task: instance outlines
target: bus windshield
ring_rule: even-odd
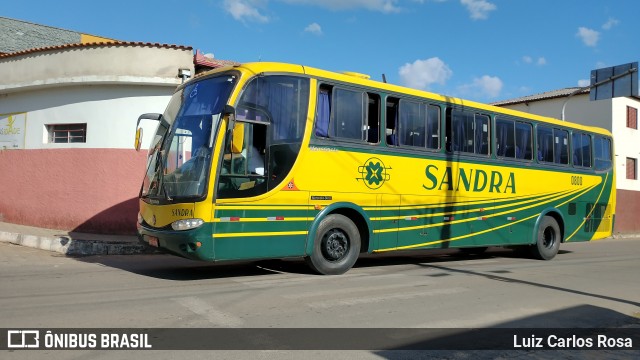
[[[203,198],[206,194],[206,187],[209,177],[214,139],[224,106],[235,83],[236,77],[228,74],[223,76],[208,78],[188,84],[173,95],[163,116],[150,149],[146,173],[141,194],[143,198],[153,197],[162,199],[166,202],[175,202]]]

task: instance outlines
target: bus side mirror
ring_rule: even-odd
[[[147,113],[140,115],[137,121],[137,127],[138,127],[141,121],[141,120],[146,119],[158,121],[162,118],[162,114],[156,113]]]
[[[137,128],[136,133],[134,145],[135,150],[138,151],[140,150],[142,142],[143,135],[143,131],[142,127],[138,127],[140,128]]]
[[[141,120],[146,119],[157,121],[161,120],[162,119],[162,115],[158,113],[146,113],[139,116],[136,127],[137,128],[135,138],[134,145],[135,151],[139,151],[141,147],[143,134],[143,131],[140,125]]]

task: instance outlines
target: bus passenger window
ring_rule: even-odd
[[[451,115],[451,151],[456,152],[469,152],[473,153],[473,114],[466,113],[455,111],[453,111]]]
[[[397,146],[399,142],[398,143],[397,130],[397,124],[399,100],[396,98],[389,97],[386,102],[386,124],[385,133],[387,145]]]
[[[601,171],[610,169],[612,165],[611,146],[611,140],[607,138],[600,136],[595,136],[594,140],[595,160],[595,169]]]
[[[529,124],[508,119],[498,118],[495,123],[496,127],[496,136],[494,145],[496,149],[496,156],[500,157],[525,160],[532,160],[532,126]]]
[[[582,133],[573,133],[572,138],[573,166],[582,167],[591,167],[591,143],[590,136],[586,134]]]
[[[527,123],[516,122],[516,158],[520,159],[531,160],[533,159],[532,142],[533,137],[532,134],[532,125]]]
[[[568,131],[558,129],[554,129],[554,144],[555,148],[554,153],[555,159],[554,157],[554,162],[560,164],[569,164],[568,145]]]
[[[426,115],[424,110],[424,106],[416,102],[407,101],[402,99],[401,98],[399,106],[399,130],[400,146],[425,147],[425,119]]]
[[[321,87],[318,93],[317,105],[316,112],[315,135],[321,137],[325,137],[325,138],[329,136],[329,130],[331,98],[331,89],[326,87]]]
[[[332,109],[329,127],[329,137],[333,137],[363,141],[365,140],[365,131],[366,127],[365,120],[365,93],[339,88],[334,88],[332,96]]]
[[[427,113],[426,138],[426,144],[427,148],[432,149],[440,149],[440,107],[433,105],[427,105]]]
[[[506,120],[498,119],[496,122],[496,140],[495,144],[496,150],[496,156],[500,157],[515,158],[516,156],[516,148],[514,136],[515,130],[515,126],[514,121],[510,120]]]
[[[379,135],[380,113],[380,96],[376,94],[367,93],[368,99],[367,125],[366,128],[367,142],[375,144],[379,142]]]
[[[467,112],[463,112],[454,110],[448,111],[447,124],[447,149],[448,151],[487,155],[489,154],[489,117],[485,115],[475,114]]]
[[[537,137],[538,141],[537,148],[537,157],[538,161],[543,162],[554,162],[554,157],[553,134],[553,129],[549,127],[542,126],[538,126],[537,131]]]
[[[474,120],[474,151],[476,154],[489,155],[489,116],[476,114]]]

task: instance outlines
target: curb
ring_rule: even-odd
[[[73,239],[69,236],[44,236],[30,235],[4,231],[0,231],[0,242],[5,242],[23,246],[55,252],[70,256],[109,255],[125,255],[144,254],[150,252],[147,246],[132,240],[85,240]]]

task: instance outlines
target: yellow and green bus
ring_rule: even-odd
[[[611,235],[615,214],[615,181],[612,137],[609,131],[370,80],[366,75],[355,73],[336,73],[299,65],[260,62],[220,68],[198,76],[177,88],[164,114],[144,114],[138,119],[154,119],[160,122],[149,152],[147,168],[140,194],[139,237],[145,243],[189,259],[216,261],[301,257],[320,274],[342,274],[352,267],[361,253],[380,253],[398,250],[456,248],[477,253],[491,246],[528,248],[535,257],[547,260],[556,256],[561,242],[602,239]],[[139,148],[141,132],[135,137]]]

